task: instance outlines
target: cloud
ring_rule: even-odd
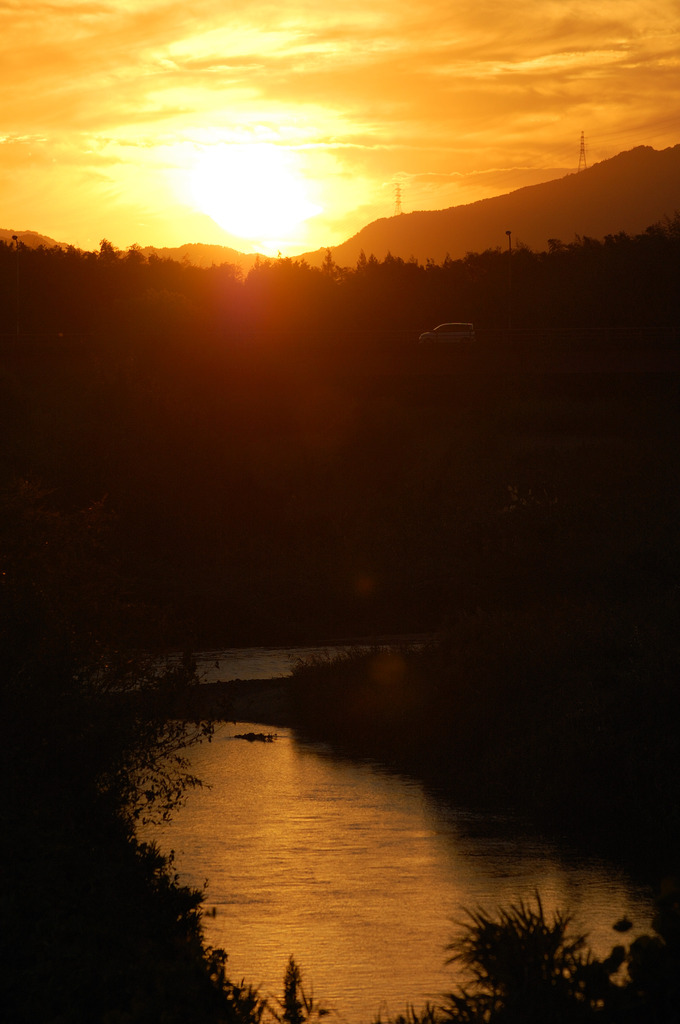
[[[121,218],[127,194],[131,211],[158,208],[157,194],[173,203],[172,177],[186,175],[192,152],[214,145],[271,142],[302,153],[307,175],[316,181],[328,211],[317,223],[361,227],[352,217],[390,214],[393,203],[383,183],[404,175],[403,209],[444,206],[502,191],[575,166],[581,130],[586,132],[593,161],[639,143],[670,146],[680,131],[680,91],[680,14],[676,0],[602,0],[596,5],[577,0],[479,0],[473,5],[452,5],[449,0],[367,0],[330,4],[301,0],[285,4],[246,0],[233,8],[218,0],[119,0],[108,2],[7,0],[0,3],[0,119],[5,137],[31,141],[0,150],[6,168],[22,168],[36,184],[46,171],[67,190],[74,168],[88,184],[83,196],[115,196]]]

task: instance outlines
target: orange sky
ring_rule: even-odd
[[[443,0],[364,0],[269,2],[258,0],[43,0],[0,0],[0,227],[34,231],[93,250],[105,236],[118,247],[214,242],[242,249],[291,254],[340,243],[372,220],[395,212],[395,185],[401,185],[401,210],[438,209],[470,202],[577,170],[581,131],[585,133],[588,165],[640,144],[660,149],[680,142],[680,7],[677,0],[470,0],[468,4]]]

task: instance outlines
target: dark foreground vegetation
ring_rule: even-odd
[[[522,902],[491,915],[481,911],[471,912],[451,946],[451,962],[463,966],[471,981],[445,996],[441,1004],[408,1011],[393,1024],[529,1024],[589,1022],[677,1021],[680,997],[678,925],[680,921],[677,891],[670,890],[659,901],[654,923],[655,936],[643,936],[626,948],[622,943],[614,946],[609,956],[599,961],[588,953],[585,937],[573,931],[569,917],[558,912],[551,920],[546,917],[539,897],[533,906]],[[631,924],[625,919],[615,923],[614,930],[625,933]]]
[[[320,271],[289,260],[261,263],[244,281],[233,267],[200,270],[101,245],[99,253],[0,247],[0,293],[5,326],[0,373],[0,642],[3,738],[3,1012],[11,1022],[245,1021],[255,1023],[274,1010],[290,1024],[320,1013],[301,995],[299,972],[291,963],[281,1007],[229,980],[224,954],[203,947],[199,894],[181,887],[169,862],[135,840],[135,822],[170,811],[194,783],[182,758],[188,744],[210,738],[210,725],[194,721],[192,658],[163,658],[168,649],[419,631],[440,638],[417,656],[376,651],[367,658],[299,669],[293,688],[298,727],[354,753],[380,758],[465,802],[515,808],[661,878],[678,863],[677,701],[678,653],[678,377],[668,373],[608,373],[607,354],[619,347],[677,343],[680,234],[677,218],[640,236],[552,244],[548,253],[514,253],[511,292],[507,253],[488,252],[438,266],[368,258],[350,272],[328,262]],[[614,991],[607,979],[623,955],[595,967],[539,909],[515,908],[496,921],[475,917],[459,951],[480,984],[422,1015],[454,1021],[671,1020],[677,1015],[678,896],[668,892],[657,919],[657,935],[624,954],[631,983]],[[423,327],[449,318],[475,321],[481,333],[476,352],[418,353],[410,341]],[[604,358],[597,374],[533,372],[533,348],[596,346]],[[524,328],[521,362],[507,358],[517,335],[506,331],[508,312]],[[590,333],[564,335],[565,322]]]
[[[266,355],[290,355],[291,341],[312,339],[317,356],[331,347],[337,332],[343,332],[342,348],[347,349],[349,331],[403,331],[415,336],[438,323],[453,320],[471,321],[482,331],[508,327],[508,312],[515,329],[594,328],[678,328],[677,260],[680,243],[680,216],[672,215],[636,237],[621,233],[600,240],[591,238],[550,239],[547,251],[535,252],[518,242],[510,258],[501,248],[434,263],[388,255],[382,260],[363,252],[355,267],[338,267],[330,251],[321,269],[291,258],[261,259],[247,275],[228,263],[206,269],[145,254],[136,246],[122,253],[104,239],[98,252],[83,252],[74,248],[32,249],[0,244],[0,304],[5,311],[4,330],[12,331],[17,311],[21,333],[109,334],[118,349],[125,348],[141,361],[140,342],[149,350],[153,338],[167,355],[168,343],[188,332],[201,341],[188,354],[190,361],[202,355],[216,336],[220,344],[243,333],[276,332]]]

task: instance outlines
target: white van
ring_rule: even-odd
[[[427,331],[421,334],[418,339],[420,343],[474,341],[475,335],[473,324],[469,323],[445,323],[435,327],[432,331]]]

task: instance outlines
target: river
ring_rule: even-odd
[[[197,656],[197,670],[202,682],[226,681],[240,679],[248,680],[286,677],[291,674],[296,663],[301,660],[330,656],[359,649],[417,647],[432,640],[432,634],[405,635],[350,639],[334,641],[322,646],[269,646],[234,648],[200,652]]]
[[[280,995],[287,958],[293,954],[316,998],[350,1024],[361,1024],[436,1000],[456,983],[456,974],[446,963],[447,947],[466,908],[494,908],[532,899],[539,891],[547,909],[569,909],[595,952],[602,955],[621,939],[611,927],[624,914],[635,923],[627,939],[649,928],[652,896],[607,862],[555,846],[514,820],[447,806],[416,783],[369,762],[355,763],[335,757],[324,745],[301,742],[290,729],[279,729],[273,742],[247,742],[236,734],[272,731],[256,722],[221,725],[213,741],[192,751],[193,768],[209,787],[192,792],[169,825],[145,831],[166,852],[173,849],[181,881],[206,888],[206,933],[209,943],[227,949],[229,977],[257,985],[263,994]]]

